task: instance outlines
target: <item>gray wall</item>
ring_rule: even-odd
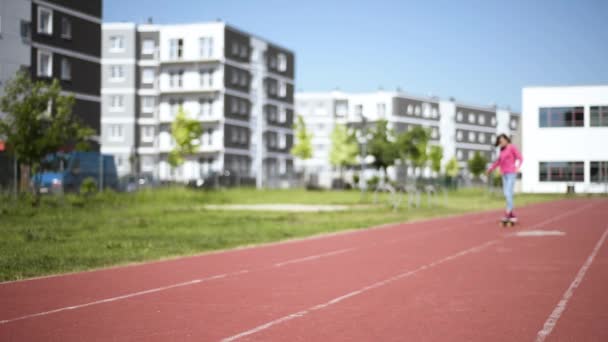
[[[12,78],[21,66],[30,66],[30,47],[21,35],[21,21],[24,20],[30,23],[31,9],[31,2],[27,0],[2,0],[0,3],[0,15],[1,19],[0,36],[0,95],[6,82],[6,81]]]

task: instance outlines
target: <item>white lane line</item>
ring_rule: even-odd
[[[274,264],[275,267],[283,267],[281,266],[297,263],[309,261],[321,258],[330,256],[344,253],[358,249],[359,248],[345,248],[347,249],[343,249],[330,252],[321,254],[314,255],[302,258],[296,259],[291,260]]]
[[[244,271],[240,271],[233,273],[228,273],[216,275],[204,278],[197,279],[175,284],[127,294],[86,303],[72,306],[65,307],[38,313],[23,316],[11,319],[1,320],[0,324],[4,324],[36,317],[48,315],[65,311],[78,309],[95,305],[112,302],[125,299],[166,290],[174,288],[182,287],[222,278],[232,275],[244,273],[246,270]]]
[[[590,267],[594,259],[602,246],[608,235],[608,226],[596,244],[591,253],[564,294],[562,298],[558,303],[545,322],[542,329],[538,332],[535,342],[543,342],[549,335],[557,324],[557,322],[565,310],[569,301],[573,295],[575,290],[582,282],[587,271]]]
[[[72,306],[64,307],[42,312],[22,316],[5,320],[0,320],[0,324],[5,324],[17,321],[53,314],[64,311],[73,310],[96,305],[122,300],[134,297],[163,291],[175,288],[183,287],[214,280],[237,276],[243,274],[249,273],[252,271],[246,269],[238,271],[216,275],[161,287],[146,290],[109,298]],[[317,255],[313,255],[308,257],[289,260],[274,265],[269,268],[280,267],[284,265],[314,260],[329,256],[348,252],[356,248],[347,248]],[[269,269],[267,267],[260,269]]]
[[[223,339],[222,342],[230,342],[262,331],[291,320],[303,317],[313,312],[323,309],[341,302],[349,298],[360,295],[371,290],[378,288],[404,278],[406,278],[424,270],[431,268],[465,255],[477,252],[491,245],[498,243],[501,240],[491,240],[480,245],[470,248],[449,256],[419,267],[413,270],[407,271],[381,281],[369,285],[335,298],[328,301],[294,313],[284,316],[251,329]]]

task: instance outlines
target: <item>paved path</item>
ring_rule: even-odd
[[[146,264],[0,284],[0,341],[540,341],[608,341],[608,201],[601,199],[575,199],[534,205],[519,209],[521,224],[514,228],[500,229],[496,221],[499,211],[485,212],[331,235],[322,237]]]

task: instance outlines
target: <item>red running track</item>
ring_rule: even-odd
[[[608,341],[608,199],[576,199],[533,205],[518,210],[522,221],[516,228],[500,229],[497,224],[498,210],[348,232],[294,241],[152,263],[0,284],[0,341],[490,341]]]

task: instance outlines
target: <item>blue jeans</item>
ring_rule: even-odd
[[[506,200],[507,208],[507,212],[511,212],[513,209],[513,203],[514,187],[516,179],[516,173],[507,173],[502,175],[503,192]]]

